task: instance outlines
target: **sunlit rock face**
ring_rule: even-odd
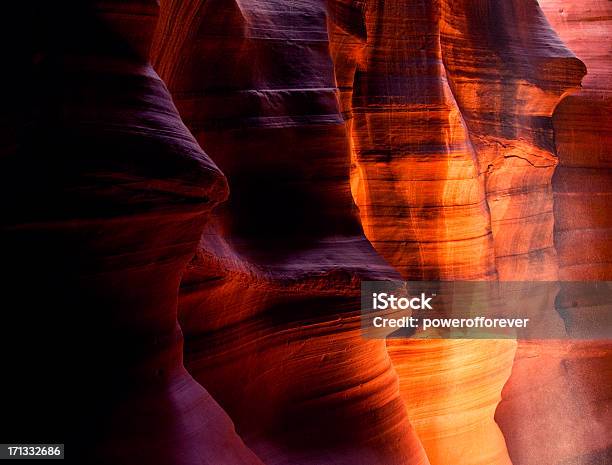
[[[342,101],[347,117],[351,118],[351,134],[353,146],[353,192],[360,209],[365,231],[375,247],[406,279],[489,279],[495,276],[494,252],[484,173],[479,172],[479,164],[464,121],[447,80],[440,44],[440,6],[434,2],[426,6],[419,2],[397,1],[371,5],[364,13],[365,33],[358,42],[351,35],[352,28],[340,24],[334,31],[332,47],[340,86],[348,94]],[[400,377],[400,389],[412,422],[432,464],[457,463],[509,463],[502,436],[493,419],[500,392],[509,375],[514,353],[514,343],[481,341],[429,341],[421,342],[389,341],[388,350]],[[492,352],[499,353],[490,368],[481,362]]]
[[[359,298],[361,280],[506,280],[605,279],[609,278],[610,188],[610,7],[603,1],[566,2],[525,0],[127,0],[44,7],[33,21],[23,11],[25,55],[9,39],[3,42],[10,84],[0,115],[0,159],[3,195],[2,252],[7,300],[21,302],[14,312],[7,312],[0,353],[25,352],[19,364],[1,364],[19,382],[6,382],[10,398],[27,400],[3,407],[2,422],[10,425],[17,443],[34,427],[44,433],[57,416],[65,417],[79,463],[179,465],[596,465],[610,462],[610,345],[605,343],[517,342],[505,340],[367,340],[360,331]],[[563,288],[559,300],[572,303],[574,297]]]
[[[584,65],[563,44],[550,27],[535,1],[516,0],[505,2],[481,1],[449,2],[443,6],[441,40],[445,66],[459,106],[464,117],[482,169],[486,171],[486,190],[495,245],[495,258],[498,277],[502,280],[553,280],[557,278],[557,261],[552,238],[553,224],[551,179],[556,163],[551,117],[556,106],[564,96],[577,89],[585,72]]]
[[[230,419],[206,391],[187,373],[182,362],[182,337],[175,313],[180,276],[195,250],[212,207],[228,195],[224,176],[198,145],[180,119],[165,85],[146,59],[157,15],[156,1],[68,3],[70,8],[49,5],[34,16],[13,18],[35,27],[36,33],[24,42],[32,47],[8,66],[18,74],[1,120],[13,125],[14,131],[3,131],[1,166],[3,199],[12,199],[2,213],[2,265],[12,271],[3,275],[3,295],[17,306],[14,313],[3,316],[2,357],[13,378],[4,380],[2,423],[15,438],[57,438],[72,450],[65,455],[74,463],[187,465],[228,463],[246,465],[262,465],[235,433]]]
[[[371,3],[365,13],[367,41],[361,53],[363,58],[353,74],[352,117],[352,138],[355,152],[354,189],[356,201],[360,208],[365,230],[376,249],[408,279],[450,279],[460,276],[470,279],[487,279],[495,274],[490,218],[485,196],[485,177],[479,170],[477,157],[468,135],[467,128],[450,88],[444,68],[440,43],[440,9],[436,1],[424,6],[423,2],[402,0],[381,3]]]
[[[320,1],[244,1],[162,2],[162,19],[154,54],[157,67],[168,84],[183,118],[205,150],[212,155],[229,180],[230,197],[202,238],[199,251],[184,275],[180,301],[180,320],[185,336],[185,353],[187,368],[231,416],[246,443],[266,464],[429,464],[424,451],[408,421],[407,411],[398,392],[398,377],[387,354],[384,340],[364,340],[359,329],[359,281],[399,278],[395,271],[378,256],[363,234],[350,189],[349,168],[350,158],[347,128],[341,114],[329,44],[327,3]],[[333,14],[344,15],[342,4]]]
[[[552,31],[535,2],[417,2],[405,1],[370,2],[364,10],[365,28],[341,26],[333,30],[332,47],[345,117],[350,119],[353,154],[353,191],[367,236],[382,256],[408,279],[519,280],[557,279],[557,265],[554,247],[551,179],[557,162],[553,140],[552,115],[556,105],[568,92],[577,89],[585,68]],[[440,341],[410,342],[395,340],[388,342],[389,352],[400,378],[400,388],[412,421],[432,463],[510,463],[502,433],[494,421],[496,408],[511,371],[516,345],[508,341]]]

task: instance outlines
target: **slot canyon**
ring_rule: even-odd
[[[571,282],[612,280],[612,1],[606,0],[101,0],[36,3],[11,7],[3,44],[5,94],[0,120],[4,320],[0,335],[3,376],[2,442],[37,441],[66,443],[66,459],[82,464],[151,465],[612,465],[612,341],[567,339],[560,323],[558,336],[543,340],[367,338],[362,337],[360,297],[362,281],[560,281],[560,289],[548,304],[562,312],[590,299],[571,286]]]

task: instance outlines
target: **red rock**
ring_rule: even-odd
[[[546,23],[535,2],[436,2],[426,5],[400,0],[371,5],[367,12],[367,40],[364,44],[348,38],[347,27],[336,30],[334,48],[340,85],[348,90],[342,100],[346,115],[353,118],[351,132],[354,148],[353,192],[369,239],[381,254],[408,279],[555,279],[551,178],[556,162],[552,140],[551,116],[557,103],[568,91],[577,87],[584,71],[581,63],[566,49]],[[394,340],[388,343],[389,351],[400,378],[400,388],[413,423],[432,463],[509,463],[504,440],[493,418],[502,389],[510,373],[515,345],[507,341],[433,341],[413,342]],[[499,354],[491,367],[483,361],[493,352]]]
[[[348,133],[338,105],[334,70],[329,50],[326,2],[312,0],[288,6],[287,2],[204,2],[202,9],[179,2],[165,4],[155,53],[157,66],[169,86],[185,121],[228,178],[231,192],[228,202],[217,212],[216,223],[203,235],[199,251],[183,278],[180,306],[180,321],[186,337],[185,351],[188,369],[232,417],[241,436],[265,463],[308,464],[428,464],[427,458],[409,423],[398,389],[398,380],[382,340],[363,340],[359,320],[359,281],[400,277],[379,257],[364,236],[350,190]],[[342,18],[346,11],[340,5],[334,14]],[[198,11],[190,20],[180,23],[181,18]]]
[[[554,118],[555,139],[559,165],[552,182],[555,200],[555,244],[559,255],[560,277],[566,280],[601,280],[610,279],[611,271],[609,264],[611,259],[610,216],[605,214],[607,206],[612,195],[612,167],[609,152],[612,141],[612,123],[608,115],[612,107],[612,95],[609,30],[611,23],[612,6],[605,2],[587,1],[575,5],[569,1],[541,1],[542,7],[552,25],[564,41],[586,64],[588,72],[580,92],[565,99],[556,110]]]
[[[553,117],[556,153],[559,158],[551,183],[554,200],[554,244],[557,255],[560,280],[571,281],[610,279],[610,224],[606,201],[609,196],[612,177],[607,152],[610,145],[611,124],[608,115],[612,107],[608,33],[612,9],[603,2],[590,1],[578,2],[544,0],[539,2],[552,26],[569,48],[586,64],[587,72],[580,91],[566,98],[556,107]],[[612,426],[607,412],[611,406],[607,394],[612,376],[612,347],[609,342],[584,341],[565,344],[543,341],[537,344],[525,344],[517,356],[510,381],[504,390],[504,399],[496,416],[504,432],[512,460],[516,465],[550,463],[604,463],[609,461],[610,440],[608,432]],[[574,302],[582,298],[569,284],[562,288],[560,298]],[[533,379],[538,379],[538,387],[533,388]]]
[[[2,355],[11,376],[3,384],[3,428],[14,442],[37,441],[66,442],[66,457],[79,463],[175,465],[190,464],[262,464],[235,433],[230,418],[183,367],[182,334],[176,318],[178,286],[183,269],[193,255],[211,208],[227,196],[226,180],[212,161],[206,156],[181,121],[166,88],[146,59],[157,12],[155,1],[70,4],[71,10],[55,5],[40,10],[39,29],[23,62],[30,98],[21,102],[22,114],[2,114],[20,129],[2,144],[2,199],[13,199],[2,214],[2,265],[11,270],[3,284],[4,296],[16,306],[3,323]]]
[[[359,287],[360,280],[506,280],[607,279],[609,268],[610,122],[609,8],[598,1],[541,0],[551,28],[535,0],[389,0],[380,2],[356,0],[163,0],[133,0],[46,5],[34,17],[25,9],[14,17],[20,31],[3,41],[7,100],[0,111],[2,215],[3,299],[17,303],[6,312],[0,350],[7,379],[2,417],[16,443],[28,434],[69,445],[67,453],[84,463],[352,465],[547,465],[606,461],[609,450],[610,343],[476,340],[367,340],[360,334]],[[556,302],[561,309],[585,298],[566,283]]]

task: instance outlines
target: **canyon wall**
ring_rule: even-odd
[[[364,236],[350,190],[348,133],[338,105],[333,65],[329,51],[327,3],[315,0],[289,3],[246,1],[168,2],[163,4],[155,60],[172,92],[180,112],[197,139],[228,177],[231,197],[216,213],[213,225],[203,234],[198,253],[187,269],[181,286],[180,319],[184,333],[187,370],[214,396],[233,419],[240,435],[266,464],[429,464],[410,423],[398,390],[398,379],[382,340],[364,340],[360,334],[359,280],[399,279],[399,275],[379,257]]]
[[[603,280],[610,274],[610,156],[610,8],[604,1],[522,0],[186,0],[77,2],[15,11],[18,33],[3,40],[9,90],[0,118],[3,209],[2,227],[3,291],[14,307],[6,316],[0,347],[9,379],[6,396],[14,400],[1,414],[15,443],[34,432],[38,441],[66,442],[80,463],[254,465],[589,465],[609,463],[611,350],[608,342],[365,339],[360,328],[360,282],[371,280],[500,280],[504,281]],[[548,298],[550,308],[582,302],[569,285]]]
[[[583,64],[561,43],[534,1],[498,2],[433,2],[389,1],[382,3],[370,2],[364,12],[366,34],[357,35],[344,25],[334,28],[332,46],[345,116],[350,119],[353,150],[353,191],[367,236],[382,256],[408,279],[477,280],[557,280],[557,260],[553,239],[553,195],[551,180],[557,163],[551,119],[556,106],[568,93],[577,90],[585,70]],[[400,377],[400,388],[412,421],[432,463],[510,463],[504,438],[493,417],[512,369],[516,346],[512,341],[388,341],[388,350]],[[559,359],[538,358],[530,363],[530,373],[515,372],[506,388],[501,425],[512,431],[531,430],[521,410],[510,399],[531,389],[535,367],[559,366]],[[541,381],[567,397],[571,392],[566,385],[542,376]],[[520,407],[546,417],[536,395]],[[518,440],[508,445],[513,459],[521,446],[537,459],[538,454]],[[520,345],[518,359],[528,349]]]
[[[611,249],[609,203],[612,181],[610,166],[610,129],[612,55],[610,33],[612,9],[610,2],[592,1],[574,2],[541,0],[540,4],[549,22],[564,42],[586,65],[587,71],[580,90],[564,99],[557,107],[553,116],[554,141],[558,163],[551,181],[554,203],[554,244],[557,256],[559,278],[563,281],[608,280],[612,277],[609,256]],[[509,401],[500,405],[498,419],[506,436],[514,463],[537,464],[543,463],[584,464],[609,463],[612,459],[609,432],[611,427],[609,392],[612,381],[612,348],[609,342],[574,342],[570,344],[543,343],[526,345],[515,361],[512,378],[506,387],[504,396]],[[578,293],[572,283],[562,285],[558,300],[561,312],[588,301],[590,296]],[[543,419],[539,421],[516,421],[523,416]],[[534,389],[533,378],[540,381]]]
[[[607,212],[612,194],[612,161],[610,155],[610,145],[612,141],[612,120],[608,117],[612,107],[612,46],[610,40],[610,30],[612,26],[612,6],[610,2],[596,1],[571,2],[542,0],[541,5],[549,21],[570,49],[574,51],[587,66],[588,73],[583,81],[581,90],[565,99],[556,110],[553,120],[556,146],[559,163],[552,181],[555,204],[555,246],[558,252],[560,275],[563,280],[604,280],[612,278],[610,265],[612,251],[610,233],[612,218]]]
[[[126,464],[262,464],[235,433],[230,418],[183,367],[182,334],[177,319],[177,292],[183,269],[193,255],[212,207],[228,196],[225,178],[203,151],[181,121],[167,89],[148,62],[149,47],[158,14],[155,1],[48,4],[33,16],[29,8],[13,18],[22,28],[24,48],[7,53],[14,85],[2,111],[3,131],[1,163],[3,209],[2,224],[3,294],[7,306],[2,327],[2,363],[10,376],[3,380],[2,432],[5,440],[23,444],[25,440],[66,444],[66,457],[75,463]]]

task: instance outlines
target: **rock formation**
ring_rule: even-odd
[[[520,280],[557,279],[557,268],[553,240],[552,190],[550,181],[556,164],[551,119],[555,106],[569,92],[577,88],[585,68],[561,42],[547,24],[535,1],[497,2],[399,2],[371,3],[365,14],[366,32],[359,45],[347,28],[336,30],[334,45],[339,81],[347,96],[342,99],[347,117],[352,118],[354,193],[368,238],[381,254],[407,279]],[[413,423],[432,463],[509,463],[503,437],[493,419],[502,388],[510,375],[515,347],[510,341],[392,341],[388,342],[389,352],[400,377],[400,387]]]
[[[111,0],[22,7],[14,16],[19,32],[2,40],[9,88],[0,118],[3,214],[2,223],[3,290],[14,307],[7,312],[1,340],[2,367],[9,375],[3,396],[12,400],[1,413],[11,441],[66,442],[68,454],[80,463],[175,465],[589,465],[609,462],[611,351],[609,342],[562,343],[557,341],[365,339],[360,330],[360,282],[366,280],[604,280],[610,276],[610,156],[610,8],[600,1],[528,0],[160,0]],[[555,304],[565,309],[586,298],[563,285]]]
[[[559,258],[560,277],[564,280],[605,280],[611,278],[610,262],[612,253],[610,233],[612,219],[606,213],[612,193],[612,162],[610,158],[610,144],[612,140],[612,122],[608,116],[612,106],[612,78],[610,32],[612,25],[612,6],[609,2],[587,1],[578,3],[546,0],[541,2],[542,7],[552,25],[570,49],[574,51],[587,66],[588,73],[583,81],[581,90],[565,99],[556,110],[554,117],[555,142],[559,163],[552,181],[555,201],[555,245]]]
[[[16,17],[30,23],[28,49],[14,59],[15,87],[1,119],[12,124],[2,140],[2,194],[6,204],[2,216],[2,258],[7,271],[3,288],[5,297],[15,307],[4,316],[2,344],[3,367],[11,374],[3,383],[3,438],[9,442],[42,441],[66,443],[66,457],[77,463],[130,464],[262,464],[234,432],[231,420],[206,391],[190,376],[183,366],[182,337],[176,314],[178,287],[184,267],[193,254],[212,207],[228,195],[224,176],[198,145],[180,119],[166,87],[146,59],[158,11],[154,1],[88,3],[41,7],[36,17]]]
[[[565,43],[585,64],[588,71],[580,90],[564,99],[555,110],[553,117],[554,140],[558,163],[551,181],[554,199],[554,245],[557,256],[559,278],[564,281],[607,280],[612,278],[609,256],[611,248],[610,229],[610,215],[606,214],[612,183],[609,152],[611,124],[608,115],[612,107],[610,76],[611,71],[610,24],[612,9],[606,2],[589,1],[575,2],[542,0],[540,4],[549,22]],[[517,355],[511,379],[504,391],[505,402],[500,405],[497,417],[505,434],[513,463],[534,465],[544,463],[578,464],[605,463],[611,461],[609,432],[612,425],[609,415],[610,403],[607,393],[612,379],[612,348],[609,342],[591,342],[524,344],[524,350]],[[560,301],[575,305],[589,297],[575,292],[569,282],[560,292]],[[533,379],[539,379],[538,387],[533,389]]]
[[[282,1],[262,2],[248,1],[165,2],[155,51],[156,65],[168,83],[180,112],[197,139],[229,178],[230,199],[215,217],[215,224],[203,235],[200,248],[183,279],[180,303],[180,321],[186,338],[185,349],[187,368],[232,417],[241,436],[265,463],[292,464],[428,464],[427,458],[408,422],[407,413],[398,392],[398,380],[382,340],[363,340],[359,320],[359,281],[400,278],[378,255],[364,236],[350,190],[348,130],[339,110],[333,64],[330,56],[326,3],[318,0],[299,2],[290,8]]]

